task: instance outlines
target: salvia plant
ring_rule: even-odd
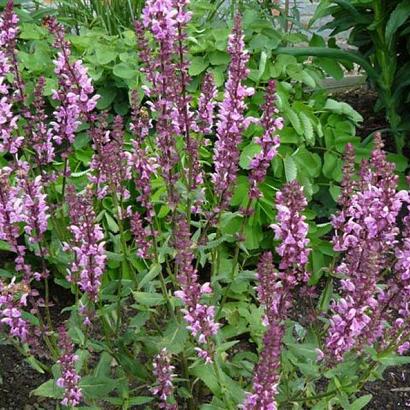
[[[276,189],[276,202],[268,238],[256,252],[247,250],[245,225],[264,195],[261,185],[281,143],[277,132],[284,126],[275,104],[275,81],[268,82],[259,118],[247,116],[247,100],[255,91],[247,85],[249,53],[245,50],[240,16],[236,15],[227,47],[231,60],[223,92],[216,87],[211,74],[204,75],[200,97],[191,94],[186,29],[191,17],[186,0],[148,0],[135,28],[139,53],[147,86],[130,94],[132,117],[126,118],[95,110],[98,98],[83,62],[71,59],[71,47],[60,24],[51,17],[43,22],[54,38],[56,87],[51,107],[44,98],[45,79],[40,77],[33,92],[29,94],[21,76],[16,46],[19,33],[18,20],[10,0],[0,19],[0,149],[2,156],[0,175],[0,237],[4,258],[0,284],[0,320],[3,339],[14,345],[39,372],[48,372],[53,377],[33,392],[56,400],[56,407],[75,408],[252,409],[301,408],[363,408],[372,397],[356,395],[367,381],[381,376],[386,366],[408,362],[405,354],[410,348],[409,306],[410,278],[410,192],[399,190],[394,165],[387,161],[381,138],[376,134],[372,156],[356,167],[354,148],[347,144],[338,210],[329,223],[316,226],[326,231],[333,248],[324,246],[323,252],[332,256],[330,265],[317,273],[312,265],[308,203],[301,185],[294,180]],[[245,206],[235,210],[231,205],[238,173],[242,135],[250,124],[259,130],[255,142],[260,149],[250,160]],[[73,160],[73,143],[86,132],[94,154],[87,164]],[[237,216],[241,222],[231,234],[222,228]],[[62,314],[56,311],[59,295],[65,295]]]

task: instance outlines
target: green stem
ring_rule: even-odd
[[[239,260],[240,246],[245,226],[249,213],[252,204],[252,200],[253,199],[249,198],[248,203],[246,207],[245,214],[243,217],[240,228],[239,236],[238,240],[236,244],[234,257],[228,285],[225,289],[221,302],[216,315],[217,320],[219,318],[222,311],[223,307],[226,302],[230,290],[235,277],[236,268]]]

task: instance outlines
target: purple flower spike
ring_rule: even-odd
[[[75,363],[79,360],[78,356],[74,354],[74,346],[64,326],[59,327],[59,347],[61,350],[62,354],[60,358],[57,362],[61,368],[61,377],[56,381],[57,386],[64,389],[64,397],[61,403],[65,406],[70,406],[74,407],[81,403],[82,397],[82,392],[79,383],[81,379],[75,368]]]
[[[308,230],[308,225],[305,221],[305,217],[301,213],[307,205],[307,202],[303,192],[303,188],[296,181],[292,181],[284,186],[282,190],[277,193],[276,198],[276,207],[278,211],[277,218],[277,224],[271,225],[275,232],[276,239],[280,239],[281,243],[276,249],[277,253],[281,256],[281,261],[279,267],[283,272],[282,280],[292,287],[301,282],[306,282],[308,276],[305,270],[305,266],[308,261],[310,250],[308,247],[309,241],[307,238]]]
[[[215,99],[217,95],[217,91],[212,74],[207,73],[203,80],[201,92],[198,102],[198,107],[197,114],[196,123],[194,123],[194,131],[199,132],[203,134],[211,134],[214,124],[214,115],[216,104]]]
[[[246,79],[249,72],[247,65],[249,58],[249,53],[245,50],[244,37],[241,27],[240,15],[236,15],[233,30],[229,38],[228,47],[228,51],[231,57],[231,62],[229,68],[224,99],[219,108],[219,118],[217,126],[217,139],[214,150],[214,155],[213,159],[215,166],[215,170],[212,176],[212,180],[215,188],[215,192],[219,199],[220,208],[223,209],[228,206],[232,196],[232,188],[236,179],[238,170],[239,154],[239,145],[241,141],[242,132],[247,128],[251,120],[243,116],[246,109],[245,98],[254,94],[254,89],[243,85],[242,82]]]
[[[178,270],[177,278],[181,286],[181,290],[175,292],[175,296],[182,300],[185,306],[183,311],[185,319],[188,325],[188,329],[201,345],[205,345],[205,348],[197,348],[198,355],[208,363],[212,362],[212,353],[209,349],[211,342],[211,338],[217,334],[219,328],[219,324],[215,322],[215,310],[213,306],[208,306],[200,302],[203,295],[210,294],[212,290],[209,283],[199,285],[197,272],[193,265],[194,259],[188,224],[185,219],[181,217],[176,221],[174,236],[174,245],[177,251],[177,254],[175,259]]]
[[[341,280],[342,296],[337,302],[333,302],[332,307],[334,313],[331,319],[326,344],[328,352],[336,360],[341,361],[345,353],[355,348],[359,351],[366,345],[373,344],[383,333],[385,313],[381,303],[388,296],[377,286],[383,268],[397,244],[398,227],[396,223],[398,215],[403,203],[404,194],[397,191],[397,177],[394,173],[394,165],[387,161],[380,135],[375,136],[375,148],[369,162],[362,162],[358,181],[348,182],[353,176],[353,169],[346,165],[341,201],[342,209],[332,220],[335,231],[333,242],[335,251],[344,253],[342,261],[335,271],[347,278]],[[348,159],[352,162],[352,153],[349,147],[347,151]]]
[[[261,148],[261,152],[256,155],[252,160],[250,166],[251,171],[249,176],[250,186],[250,198],[256,199],[262,195],[258,187],[258,184],[263,181],[272,159],[276,156],[280,144],[280,140],[276,132],[283,128],[283,118],[275,118],[275,116],[278,112],[275,105],[275,99],[276,85],[274,80],[271,80],[268,85],[266,90],[265,103],[262,107],[263,111],[263,115],[261,120],[261,124],[264,129],[264,133],[261,138],[255,138],[255,143],[259,144]]]
[[[91,301],[96,302],[98,298],[99,291],[101,283],[101,277],[105,270],[106,257],[104,235],[101,226],[95,222],[96,216],[93,207],[92,196],[92,192],[88,191],[82,196],[78,195],[73,186],[67,186],[67,200],[71,224],[69,228],[73,236],[73,241],[72,245],[65,244],[65,249],[73,249],[75,256],[75,261],[72,265],[67,280],[73,282],[75,278],[75,273],[79,275],[78,280],[78,284],[82,291],[86,293]]]
[[[13,10],[13,2],[9,0],[0,18],[0,153],[9,152],[14,155],[22,145],[24,141],[23,137],[15,135],[18,129],[17,122],[20,117],[12,112],[13,103],[21,98],[20,94],[22,91],[19,86],[21,85],[16,77],[15,49],[18,31],[18,23],[19,19]],[[16,86],[17,90],[13,95],[11,88],[6,79],[8,74],[13,74],[14,77],[13,82]]]
[[[94,89],[90,78],[81,60],[70,62],[71,50],[70,44],[65,38],[64,27],[51,17],[46,20],[49,31],[54,35],[54,47],[59,50],[57,60],[54,61],[55,67],[55,73],[59,80],[59,89],[53,92],[53,99],[60,102],[60,106],[55,110],[54,115],[55,120],[51,123],[52,128],[49,132],[53,134],[53,137],[57,144],[65,143],[71,145],[74,141],[76,132],[82,121],[88,119],[91,113],[94,109],[100,96],[94,95]]]
[[[256,367],[254,376],[252,393],[248,393],[242,406],[243,410],[276,410],[277,407],[275,399],[280,376],[279,372],[280,364],[281,347],[284,331],[282,320],[286,317],[287,305],[284,301],[285,291],[274,268],[272,260],[272,254],[268,252],[261,255],[257,270],[257,276],[259,283],[257,290],[259,299],[265,310],[265,316],[264,323],[267,327],[263,340],[263,349],[260,355],[259,363]]]
[[[152,393],[160,398],[161,402],[158,406],[162,409],[169,410],[177,410],[178,408],[177,404],[172,404],[167,401],[173,394],[174,388],[173,383],[174,373],[175,367],[171,365],[171,358],[166,349],[164,348],[155,358],[153,364],[153,372],[157,382],[155,387],[151,388]]]

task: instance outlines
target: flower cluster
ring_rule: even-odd
[[[344,257],[335,271],[346,278],[341,280],[342,297],[332,305],[334,313],[331,319],[326,345],[329,352],[336,360],[342,360],[344,353],[354,348],[360,349],[364,345],[371,344],[382,335],[384,326],[380,301],[384,299],[383,291],[377,286],[384,264],[397,243],[397,216],[402,206],[405,193],[397,192],[397,177],[394,173],[394,165],[387,161],[380,135],[376,135],[375,146],[370,162],[364,162],[361,167],[359,180],[353,184],[344,183],[345,193],[341,195],[343,208],[332,220],[335,230],[334,241],[334,249],[339,252],[344,252]]]
[[[13,101],[17,97],[12,95],[10,87],[7,83],[7,75],[14,71],[12,68],[14,57],[14,49],[13,45],[16,41],[18,32],[18,17],[13,11],[13,2],[9,0],[0,20],[0,153],[8,152],[15,154],[24,142],[24,138],[20,136],[15,136],[17,129],[17,123],[19,116],[12,113]]]
[[[266,88],[265,101],[264,105],[262,106],[263,114],[260,122],[264,129],[264,133],[261,137],[257,137],[254,141],[261,147],[261,152],[256,155],[252,160],[250,164],[251,171],[249,176],[250,186],[249,196],[253,199],[260,197],[261,193],[258,187],[258,183],[262,182],[270,165],[271,161],[276,155],[280,144],[280,140],[276,132],[283,128],[283,118],[274,118],[278,111],[275,105],[275,99],[276,85],[274,80],[271,80]]]
[[[53,144],[53,136],[47,126],[48,115],[46,113],[45,101],[43,95],[46,79],[42,75],[38,80],[34,91],[33,110],[33,114],[28,110],[26,111],[25,116],[28,122],[26,126],[27,133],[26,144],[35,151],[36,161],[40,168],[45,165],[51,163],[55,157],[55,150]],[[46,175],[42,175],[44,179]]]
[[[99,96],[94,94],[94,89],[90,78],[81,60],[78,60],[73,63],[70,62],[71,50],[70,44],[65,38],[64,27],[53,18],[48,18],[46,22],[50,32],[54,35],[54,47],[59,50],[57,59],[54,61],[55,67],[55,72],[59,81],[59,89],[53,92],[53,99],[61,103],[54,112],[54,121],[51,123],[52,127],[51,132],[56,143],[60,144],[64,142],[69,145],[73,143],[75,138],[75,134],[82,120],[87,118],[96,106]]]
[[[199,132],[203,134],[211,134],[214,124],[214,115],[216,104],[217,88],[216,88],[212,74],[208,73],[204,77],[202,85],[201,92],[198,102],[197,116],[196,121],[193,125],[194,131]]]
[[[49,216],[48,211],[48,206],[46,200],[47,197],[43,190],[42,179],[40,175],[33,179],[30,179],[29,174],[30,167],[28,163],[24,162],[18,162],[17,179],[17,187],[19,194],[18,203],[16,204],[22,211],[19,219],[25,223],[24,229],[31,243],[37,243],[41,241],[43,235],[47,229]]]
[[[175,292],[175,296],[179,298],[184,304],[184,317],[193,336],[197,338],[198,342],[208,347],[204,349],[200,347],[196,348],[198,355],[207,362],[212,362],[212,354],[209,349],[211,342],[211,337],[218,333],[219,324],[215,322],[215,308],[201,303],[202,295],[211,294],[212,290],[209,283],[199,284],[197,271],[193,265],[194,259],[190,234],[189,227],[185,219],[181,217],[177,222],[174,234],[174,246],[177,252],[175,260],[178,271],[177,279],[182,289]]]
[[[79,386],[81,378],[74,367],[79,358],[74,352],[74,346],[64,326],[59,327],[59,344],[62,354],[57,363],[61,368],[61,377],[56,381],[57,386],[64,389],[64,397],[61,403],[65,406],[70,406],[74,407],[81,403],[82,397],[82,392]]]
[[[279,381],[279,372],[281,351],[281,347],[284,330],[282,322],[286,315],[287,302],[284,303],[285,291],[274,268],[272,260],[272,255],[269,251],[261,255],[257,270],[258,288],[258,297],[265,310],[265,316],[264,323],[267,327],[263,340],[263,348],[260,354],[258,366],[257,364],[253,380],[253,392],[247,395],[242,407],[245,410],[277,410],[275,397],[277,393],[277,388]]]
[[[173,394],[174,388],[173,383],[174,373],[175,367],[171,365],[171,358],[169,354],[165,348],[160,351],[160,353],[154,358],[153,365],[153,372],[156,379],[156,386],[150,389],[152,393],[160,398],[161,402],[159,405],[160,408],[168,410],[177,410],[178,406],[174,404],[169,403],[168,400]]]
[[[90,169],[94,171],[94,175],[90,176],[89,180],[97,187],[98,197],[100,199],[104,198],[108,193],[117,195],[121,200],[125,200],[129,198],[129,193],[125,186],[126,182],[131,179],[131,173],[129,164],[130,160],[130,153],[124,150],[124,135],[123,120],[121,116],[116,116],[114,120],[112,131],[108,130],[107,114],[102,114],[98,119],[97,124],[90,132],[93,143],[94,153],[90,165]]]
[[[28,342],[29,330],[29,325],[27,321],[22,318],[22,308],[27,305],[27,293],[26,291],[18,298],[18,290],[17,284],[14,283],[14,279],[9,285],[4,284],[0,279],[0,323],[9,326],[9,332],[12,337],[16,337],[23,343]]]
[[[307,205],[306,199],[303,193],[303,189],[296,181],[292,181],[284,186],[282,190],[277,193],[276,198],[276,207],[278,211],[277,218],[277,224],[271,225],[275,232],[275,238],[281,241],[280,245],[276,249],[277,253],[281,256],[281,261],[279,266],[280,270],[285,271],[281,278],[291,286],[295,286],[296,284],[307,280],[307,274],[304,268],[307,262],[310,251],[308,247],[309,241],[307,238],[308,230],[308,225],[305,221],[305,217],[301,213]]]
[[[93,208],[92,193],[88,190],[85,194],[81,196],[77,194],[74,187],[70,186],[67,189],[67,200],[71,224],[69,228],[73,236],[72,246],[65,244],[66,249],[73,249],[75,256],[75,262],[72,263],[70,271],[67,278],[70,282],[77,282],[82,291],[88,295],[90,301],[96,302],[101,284],[101,276],[104,274],[106,259],[104,235],[100,225],[95,222],[96,216]]]
[[[304,218],[301,214],[307,204],[302,188],[295,180],[284,186],[277,194],[277,224],[273,226],[277,237],[282,243],[275,249],[281,257],[281,261],[279,265],[280,271],[275,271],[272,254],[268,252],[261,255],[257,271],[258,286],[257,288],[258,298],[265,311],[264,324],[267,328],[263,340],[263,347],[253,380],[253,392],[247,395],[243,406],[244,410],[276,410],[277,406],[275,399],[279,377],[281,346],[284,333],[283,321],[287,318],[291,309],[295,304],[295,296],[293,292],[297,285],[303,285],[307,280],[306,266],[310,249],[306,248],[309,243],[307,238],[308,228]]]
[[[229,37],[228,47],[228,51],[231,57],[231,61],[228,72],[228,79],[226,83],[224,98],[223,102],[219,106],[219,110],[217,128],[217,140],[215,144],[213,161],[215,166],[215,170],[212,176],[212,180],[215,188],[215,192],[219,199],[220,208],[223,209],[228,206],[232,195],[232,188],[237,176],[239,156],[239,150],[238,146],[241,141],[242,132],[247,128],[251,120],[250,118],[245,118],[244,113],[246,109],[245,98],[254,94],[254,89],[243,85],[242,82],[246,79],[249,72],[247,65],[249,58],[249,54],[244,48],[244,36],[241,27],[240,15],[236,15],[232,33]]]

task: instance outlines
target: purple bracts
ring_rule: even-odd
[[[342,360],[345,353],[354,348],[360,349],[364,346],[372,343],[382,335],[384,325],[379,302],[384,299],[383,292],[377,285],[380,278],[381,271],[387,260],[388,255],[393,251],[397,243],[397,217],[403,202],[403,192],[397,193],[397,177],[394,173],[394,165],[387,161],[380,135],[375,136],[375,147],[370,161],[362,163],[359,181],[349,184],[345,177],[341,199],[343,208],[332,220],[335,231],[333,242],[335,251],[344,252],[344,256],[336,271],[347,278],[341,280],[342,296],[339,301],[333,303],[332,307],[334,314],[331,319],[326,344],[327,350],[337,360]],[[352,192],[350,200],[343,191]],[[353,155],[348,151],[349,157]]]
[[[90,132],[93,143],[94,154],[91,161],[90,166],[94,173],[89,179],[97,188],[97,195],[98,199],[102,199],[108,194],[115,194],[122,200],[128,199],[130,195],[125,186],[127,181],[131,179],[131,171],[129,165],[131,154],[124,150],[124,130],[122,117],[118,116],[115,117],[112,131],[108,130],[107,118],[107,114],[105,113],[99,116],[97,125]]]
[[[18,286],[14,284],[14,279],[7,287],[0,279],[0,324],[7,325],[9,329],[10,336],[18,338],[23,343],[28,342],[29,330],[29,325],[22,317],[21,311],[23,306],[26,306],[27,302],[26,303],[27,294],[23,294],[20,298],[16,298],[16,293]]]
[[[15,76],[14,65],[15,61],[10,61],[15,59],[14,50],[18,32],[18,23],[19,19],[13,10],[13,2],[9,1],[0,19],[0,153],[10,152],[12,154],[16,153],[23,143],[24,137],[13,135],[18,131],[17,123],[19,116],[12,113],[12,107],[14,100],[18,99],[20,91],[19,90],[12,96],[6,77],[10,72]],[[18,81],[15,77],[14,81]]]
[[[65,38],[64,27],[53,18],[48,18],[47,23],[49,30],[54,36],[54,47],[59,50],[57,60],[54,61],[55,67],[55,73],[59,80],[59,89],[53,92],[53,99],[60,102],[59,106],[54,112],[54,116],[55,120],[51,123],[52,127],[51,132],[56,143],[60,144],[64,142],[70,145],[74,142],[76,132],[82,120],[87,119],[90,114],[94,109],[100,96],[94,95],[94,89],[90,78],[81,60],[78,60],[73,63],[70,62],[71,51],[70,44]]]
[[[219,324],[215,322],[215,310],[214,306],[207,306],[200,301],[203,296],[212,292],[212,290],[209,283],[199,285],[197,272],[193,265],[194,259],[192,248],[192,244],[190,236],[189,227],[185,219],[181,216],[175,224],[174,243],[177,253],[175,260],[178,270],[177,279],[182,289],[175,292],[175,296],[182,300],[185,306],[183,311],[185,320],[188,324],[188,329],[201,345],[205,345],[205,350],[201,347],[195,348],[199,356],[209,363],[213,361],[209,346],[211,341],[211,337],[215,336],[219,328]]]
[[[69,214],[71,221],[70,230],[73,235],[73,242],[71,246],[66,244],[65,248],[74,250],[75,260],[72,265],[67,280],[73,282],[76,278],[75,274],[79,274],[78,280],[78,284],[82,291],[86,293],[91,301],[97,302],[101,282],[101,278],[105,269],[106,257],[104,235],[101,226],[95,222],[96,217],[93,207],[92,194],[89,190],[82,196],[77,194],[74,187],[68,185],[67,190],[67,201],[69,208]]]
[[[275,118],[275,116],[278,112],[275,105],[276,82],[272,79],[267,86],[264,105],[262,106],[263,114],[260,122],[264,129],[264,132],[262,136],[254,139],[255,143],[259,144],[261,148],[261,152],[256,155],[252,160],[250,164],[250,169],[251,169],[249,177],[250,185],[250,190],[249,194],[250,198],[255,199],[259,198],[261,195],[258,185],[265,178],[268,167],[269,168],[271,161],[276,155],[280,144],[280,140],[276,132],[283,128],[283,118]]]
[[[239,152],[239,145],[241,141],[242,132],[247,128],[251,120],[245,118],[244,113],[246,109],[245,98],[252,95],[255,89],[244,86],[242,82],[246,79],[249,72],[247,65],[249,58],[248,52],[244,50],[244,37],[241,27],[240,15],[236,15],[233,30],[229,38],[228,49],[231,58],[226,85],[224,100],[219,106],[219,112],[217,128],[217,140],[214,149],[214,154],[213,159],[215,166],[215,170],[212,175],[212,179],[218,199],[219,207],[223,209],[228,206],[232,196],[232,189],[238,172]]]
[[[212,133],[213,128],[214,124],[214,116],[216,104],[217,89],[215,85],[213,77],[211,73],[207,73],[204,77],[202,85],[201,92],[198,102],[198,107],[196,115],[196,121],[193,125],[194,131],[204,134],[208,134]]]
[[[47,229],[49,216],[48,211],[48,206],[46,202],[46,194],[44,194],[41,176],[38,176],[32,181],[29,176],[29,164],[24,162],[18,162],[17,181],[17,188],[19,192],[18,203],[22,210],[21,219],[25,224],[24,230],[28,236],[31,243],[39,243]]]
[[[308,247],[309,241],[307,238],[308,230],[308,225],[305,221],[305,217],[301,213],[307,205],[307,202],[303,192],[303,188],[296,181],[292,181],[284,186],[282,190],[277,193],[276,198],[276,207],[278,211],[277,218],[277,223],[271,226],[275,232],[275,238],[282,242],[276,249],[277,253],[281,256],[281,261],[279,267],[285,273],[280,277],[285,283],[291,287],[295,286],[297,283],[306,282],[307,278],[307,274],[305,268],[310,251]]]
[[[61,403],[65,406],[75,407],[82,401],[82,395],[81,388],[78,386],[81,379],[75,368],[75,363],[78,361],[79,357],[74,354],[74,346],[63,325],[59,329],[59,344],[62,354],[60,358],[57,362],[61,368],[61,377],[56,381],[57,386],[64,389],[64,397]]]
[[[264,323],[267,327],[263,340],[263,346],[253,379],[253,386],[252,393],[248,393],[242,406],[243,410],[277,410],[275,398],[280,376],[279,372],[280,364],[281,347],[284,330],[282,321],[286,316],[287,305],[284,301],[285,291],[274,268],[272,260],[272,255],[269,251],[261,255],[257,270],[257,277],[259,282],[257,290],[259,299],[265,310],[265,316]]]
[[[168,399],[173,395],[174,388],[173,383],[174,373],[175,367],[171,365],[171,358],[166,349],[164,347],[160,352],[154,359],[153,364],[153,372],[156,379],[156,386],[150,389],[154,395],[158,396],[161,401],[159,408],[167,410],[177,410],[178,408],[177,404],[172,404],[168,403]]]

